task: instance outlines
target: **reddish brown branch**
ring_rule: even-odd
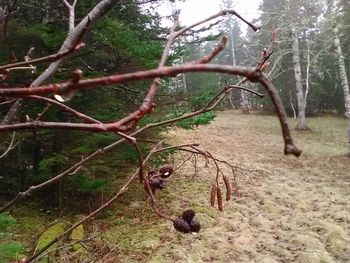
[[[233,10],[222,10],[216,14],[209,17],[191,25],[184,28],[176,32],[177,36],[181,35],[187,31],[201,24],[203,24],[216,18],[222,16],[229,14],[233,15],[237,17],[245,23],[255,31],[255,32],[259,30],[261,28],[254,25],[246,20],[235,11]]]
[[[195,64],[206,64],[212,61],[220,52],[224,50],[228,42],[228,38],[227,36],[223,36],[220,41],[218,45],[213,49],[212,53],[206,56],[205,56],[199,60],[192,62],[188,63],[190,64],[194,63]]]
[[[18,62],[10,64],[8,64],[0,66],[0,72],[3,72],[9,69],[14,68],[21,67],[33,64],[44,62],[52,62],[60,59],[66,56],[67,56],[75,51],[79,50],[80,48],[84,47],[84,43],[80,43],[78,44],[72,48],[68,49],[65,51],[54,54],[39,58],[33,59],[26,61]]]
[[[260,83],[262,84],[269,94],[275,107],[282,129],[283,137],[285,145],[284,152],[284,154],[289,155],[287,154],[292,154],[298,157],[301,153],[302,151],[296,147],[293,141],[290,130],[288,125],[288,121],[287,117],[282,101],[279,96],[277,91],[271,82],[264,76],[263,75],[260,79]]]
[[[59,94],[68,92],[68,90],[75,90],[99,87],[122,83],[130,81],[135,81],[139,80],[152,79],[160,77],[172,77],[181,73],[198,72],[211,72],[236,75],[247,77],[250,81],[259,82],[259,79],[262,75],[262,73],[254,68],[212,64],[190,64],[178,65],[169,67],[165,66],[160,68],[130,73],[113,75],[104,77],[93,78],[81,80],[73,86],[71,81],[28,88],[19,87],[9,88],[0,88],[0,96],[13,97],[20,97],[32,95],[38,95]]]
[[[83,119],[89,123],[103,123],[91,117],[77,111],[71,108],[64,104],[52,99],[45,97],[38,96],[34,95],[31,95],[31,96],[24,97],[26,98],[41,101],[54,105],[63,110],[70,113],[78,118],[79,118]]]
[[[256,95],[260,97],[261,98],[265,97],[263,96],[265,95],[261,93],[251,89],[245,87],[234,85],[228,85],[225,87],[232,89],[238,89],[246,91]]]

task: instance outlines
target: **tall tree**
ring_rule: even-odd
[[[343,15],[343,11],[339,2],[332,0],[327,0],[327,7],[331,21],[332,30],[334,38],[334,42],[335,52],[337,56],[338,62],[339,75],[342,88],[343,88],[344,100],[345,111],[345,115],[347,119],[347,133],[348,141],[350,144],[350,95],[349,84],[346,69],[344,55],[341,46],[339,34],[339,30],[338,26],[339,22],[336,20],[335,11]],[[340,6],[340,10],[338,9]]]

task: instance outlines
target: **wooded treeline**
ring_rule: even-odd
[[[326,114],[343,117],[346,111],[349,122],[349,87],[348,83],[350,67],[350,6],[348,1],[323,1],[319,0],[309,1],[298,0],[294,1],[285,1],[263,0],[260,6],[261,16],[255,21],[262,25],[260,33],[256,34],[250,32],[242,33],[241,25],[230,18],[220,27],[230,38],[230,45],[219,58],[220,63],[227,63],[243,65],[254,62],[257,53],[264,49],[271,39],[273,31],[277,36],[277,40],[274,44],[273,54],[270,59],[267,75],[271,78],[274,84],[278,87],[286,109],[289,115],[298,119],[297,128],[302,129],[307,129],[306,116],[319,116]],[[265,112],[274,112],[268,99],[256,101],[253,96],[242,91],[232,92],[231,100],[234,107],[252,107],[262,104]],[[219,82],[222,86],[228,80],[218,76],[215,80],[209,74],[207,79],[202,79],[187,77],[186,89],[202,87],[209,90]],[[203,43],[196,52],[201,52],[210,47],[210,43]],[[232,6],[236,1],[226,0],[221,2],[223,7]],[[347,138],[350,142],[350,130]],[[228,82],[234,82],[231,78]],[[191,51],[191,55],[196,53]]]
[[[82,40],[85,44],[84,48],[72,55],[61,64],[56,74],[49,81],[56,82],[70,78],[73,71],[77,68],[83,70],[86,77],[100,76],[152,68],[156,66],[159,60],[163,46],[164,37],[168,29],[160,27],[160,18],[155,9],[156,5],[146,9],[144,5],[135,1],[121,1],[117,8],[113,9],[98,22]],[[58,130],[33,133],[29,132],[16,135],[16,141],[20,141],[18,146],[1,159],[0,165],[3,176],[0,188],[3,196],[22,190],[35,183],[43,182],[69,165],[73,161],[68,161],[109,143],[116,139],[118,135],[108,134],[91,134]],[[23,60],[29,51],[32,58],[43,56],[57,52],[67,35],[69,14],[62,1],[17,1],[16,9],[7,27],[2,27],[0,59],[3,64]],[[67,105],[73,107],[79,111],[101,121],[121,118],[125,114],[142,102],[143,95],[148,88],[149,80],[120,86],[107,87],[102,89],[79,92]],[[26,69],[13,70],[1,81],[2,85],[15,86],[29,86],[42,72],[50,63],[42,63]],[[87,192],[100,190],[106,179],[99,179],[97,175],[83,177],[78,173],[72,180],[72,187],[78,191]],[[73,117],[68,113],[51,106],[44,114],[43,119],[50,121],[70,121]],[[20,116],[21,119],[28,117],[34,119],[41,115],[46,106],[44,102],[28,101],[26,113]],[[83,18],[98,1],[77,1],[75,17],[77,21]],[[135,162],[137,158],[132,147],[127,147],[117,159]],[[1,105],[1,118],[5,118],[12,104]],[[7,1],[0,1],[0,7],[11,6]],[[3,142],[3,150],[8,145]],[[164,104],[169,103],[166,96]]]

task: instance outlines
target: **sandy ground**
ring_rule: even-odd
[[[254,115],[245,115],[235,112],[224,112],[218,114],[216,121],[207,127],[202,127],[194,131],[174,130],[167,135],[175,142],[199,142],[202,148],[209,150],[216,156],[249,169],[257,169],[263,172],[262,176],[247,172],[240,178],[241,196],[225,204],[224,212],[221,213],[208,205],[210,186],[207,179],[211,177],[204,168],[200,168],[197,175],[193,176],[193,166],[189,165],[180,170],[170,184],[168,208],[184,209],[191,207],[196,210],[198,219],[202,222],[203,230],[197,235],[188,235],[176,234],[170,224],[161,224],[169,232],[157,236],[155,243],[150,246],[151,253],[144,261],[151,262],[257,262],[261,263],[288,262],[317,263],[350,262],[350,158],[345,156],[349,150],[345,142],[345,133],[336,125],[345,125],[341,119],[336,124],[331,120],[314,120],[315,131],[296,134],[297,145],[305,151],[300,158],[282,156],[283,146],[277,118]]]

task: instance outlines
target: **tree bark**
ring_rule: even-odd
[[[350,96],[349,85],[347,77],[345,64],[344,60],[344,56],[341,48],[338,30],[337,26],[333,27],[335,49],[338,59],[339,72],[340,76],[341,84],[343,88],[344,95],[345,111],[345,115],[347,119],[347,133],[348,141],[350,144]]]
[[[292,36],[292,42],[293,40],[292,47],[293,63],[296,86],[296,90],[298,111],[297,125],[297,129],[305,129],[307,128],[305,118],[306,103],[304,93],[302,82],[301,68],[300,59],[300,53],[298,35],[297,37],[295,26],[293,25],[291,26]]]

